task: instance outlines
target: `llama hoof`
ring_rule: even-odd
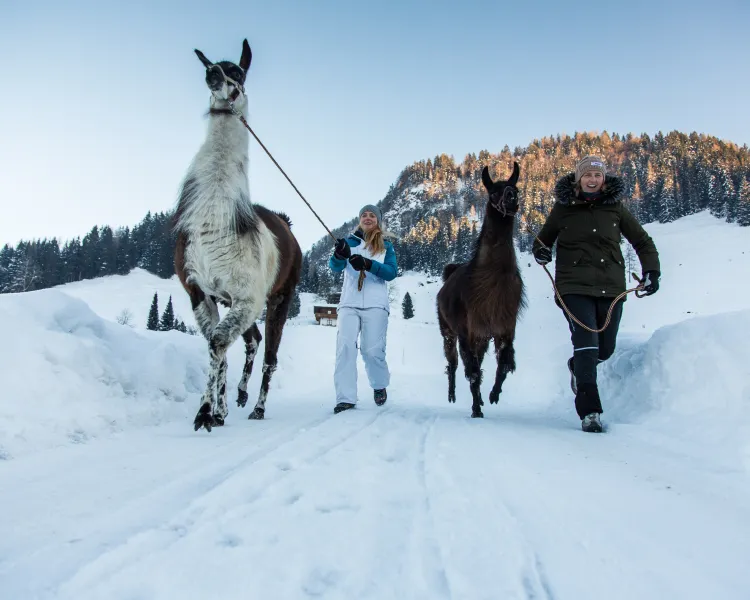
[[[213,417],[215,427],[216,426],[223,426],[225,422],[224,417],[218,414],[214,414]]]
[[[482,409],[474,409],[473,408],[471,417],[474,418],[483,418],[484,416],[482,411],[480,410]]]
[[[239,390],[238,393],[237,403],[238,407],[243,408],[246,406],[248,399],[248,394],[247,392],[243,390]]]
[[[455,403],[456,401],[456,400],[455,396],[449,396],[449,403]]]
[[[197,431],[204,427],[209,432],[216,423],[213,416],[211,415],[210,406],[208,405],[203,405],[199,410],[195,418],[194,423],[194,430]]]
[[[264,409],[256,407],[250,414],[248,417],[249,420],[263,420],[264,418]]]
[[[489,399],[491,404],[497,404],[499,401],[500,390],[496,391],[494,389],[490,392]]]

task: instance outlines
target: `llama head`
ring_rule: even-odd
[[[205,80],[214,100],[221,104],[237,103],[241,109],[246,102],[244,86],[247,72],[251,63],[252,53],[249,44],[245,38],[239,65],[229,61],[223,61],[216,63],[211,62],[200,50],[195,49],[195,53],[206,68]]]
[[[518,190],[516,186],[520,171],[518,163],[514,161],[514,167],[510,178],[506,181],[493,181],[491,177],[487,166],[484,167],[482,173],[482,181],[489,195],[489,205],[496,210],[503,216],[513,215],[519,210],[519,205]]]

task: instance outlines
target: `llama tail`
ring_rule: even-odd
[[[459,264],[448,264],[444,267],[442,277],[443,282],[445,282],[458,267],[462,265]]]
[[[276,212],[276,215],[282,219],[288,226],[291,230],[292,226],[292,222],[290,218],[286,213],[282,212]]]

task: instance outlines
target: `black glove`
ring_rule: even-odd
[[[657,292],[659,288],[659,279],[660,275],[659,271],[652,270],[650,271],[646,271],[643,275],[642,283],[644,287],[644,295],[648,296],[653,294]]]
[[[345,239],[339,238],[336,243],[334,250],[334,257],[340,260],[348,259],[351,255],[351,249]]]
[[[372,265],[372,261],[358,254],[354,254],[349,258],[349,262],[354,269],[358,271],[366,270],[369,271]]]
[[[551,249],[543,246],[539,246],[533,253],[535,259],[537,263],[541,265],[545,265],[552,261],[552,254]]]

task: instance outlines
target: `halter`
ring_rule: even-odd
[[[240,94],[246,97],[244,86],[237,81],[227,76],[219,64],[213,64],[211,68],[217,67],[221,73],[225,83],[230,84],[235,87],[228,101],[234,113],[234,106],[233,106]],[[212,95],[216,98],[216,94],[212,91]]]
[[[518,192],[514,187],[506,186],[503,191],[502,199],[498,202],[492,200],[497,197],[497,193],[492,194],[490,198],[492,206],[496,209],[505,217],[511,214],[516,214],[518,210]],[[516,210],[510,211],[506,208],[506,204],[510,204],[512,200],[516,207]]]

